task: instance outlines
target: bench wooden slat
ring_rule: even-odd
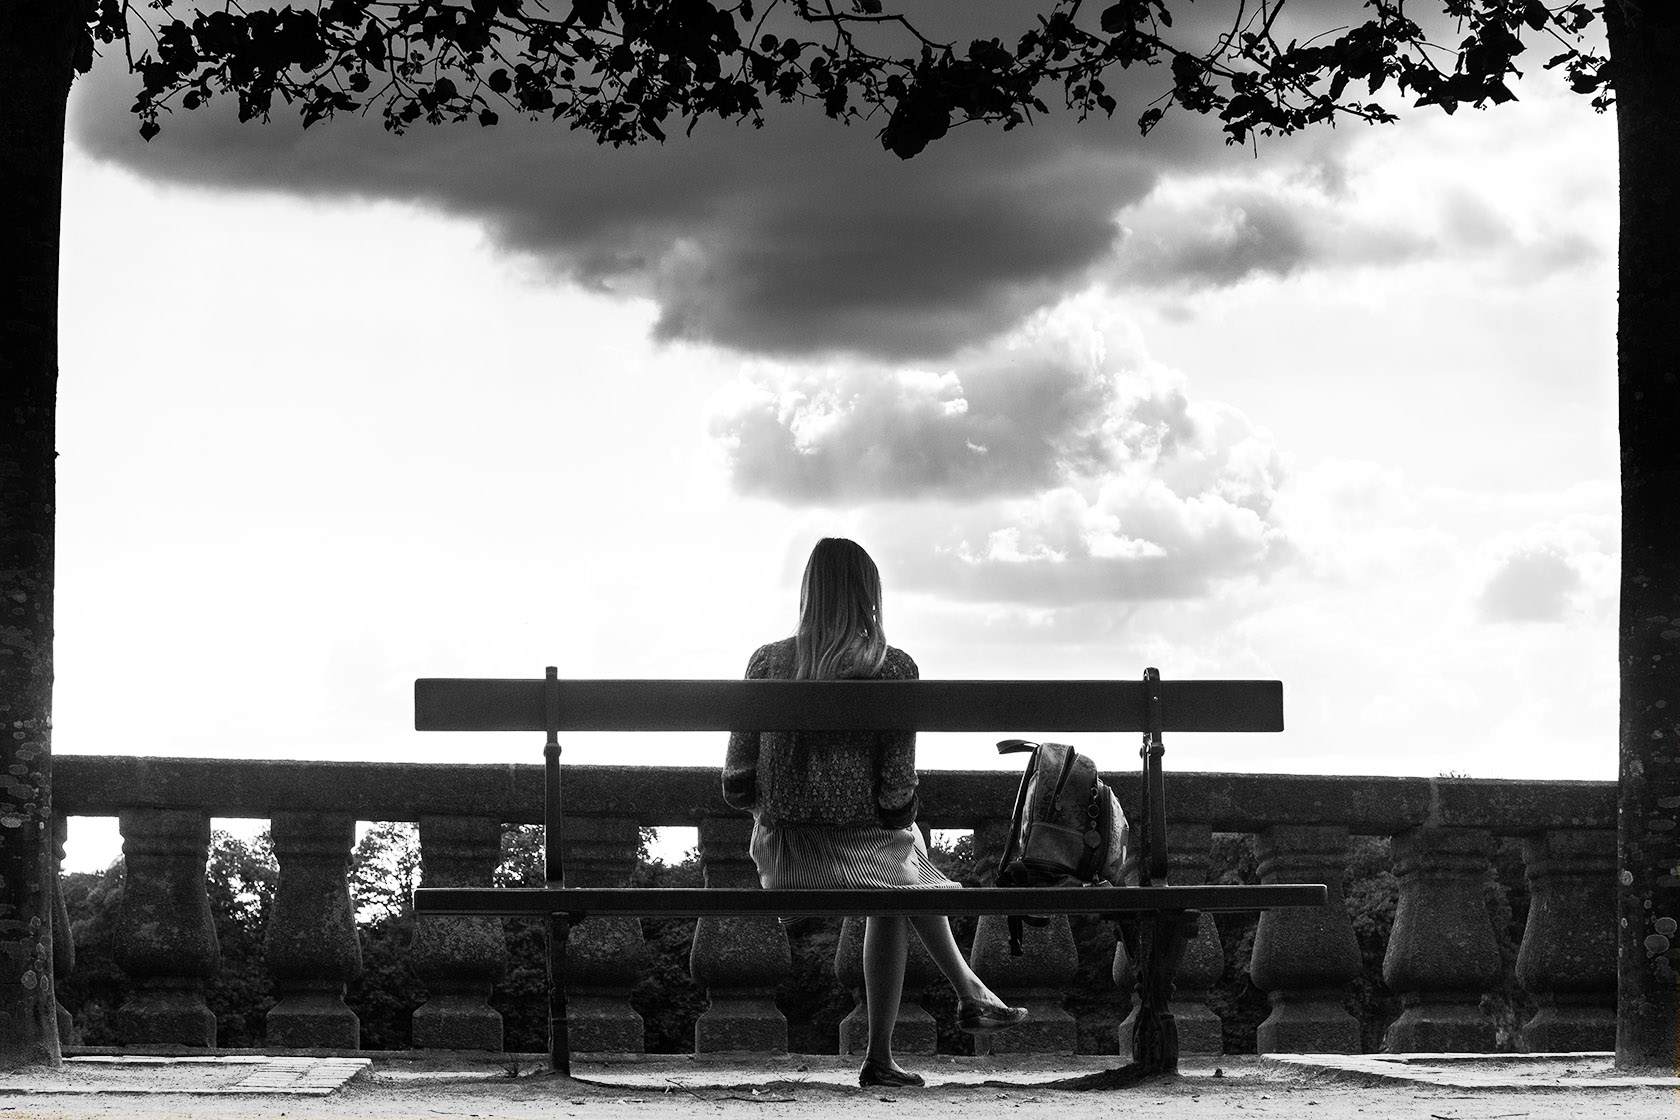
[[[1319,884],[1271,884],[1061,888],[923,888],[767,891],[753,888],[487,888],[455,887],[419,888],[414,893],[416,913],[427,915],[477,915],[538,916],[554,913],[667,917],[693,917],[707,914],[734,916],[780,916],[1047,914],[1114,913],[1169,910],[1235,911],[1326,905],[1327,888]]]
[[[1147,727],[1146,692],[1141,681],[852,681],[626,680],[560,680],[560,729],[599,731],[864,730],[913,729],[928,731],[1041,732],[1144,731]],[[422,731],[543,731],[546,727],[543,679],[422,678],[415,681],[415,729]],[[1161,682],[1163,732],[1274,732],[1283,730],[1282,682],[1259,680],[1169,680]]]

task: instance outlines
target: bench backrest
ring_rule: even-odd
[[[547,733],[545,829],[550,883],[562,882],[558,840],[560,830],[559,731],[908,730],[1058,733],[1131,731],[1144,733],[1142,821],[1138,821],[1140,882],[1166,875],[1165,810],[1161,736],[1164,731],[1274,732],[1283,730],[1282,682],[1253,680],[1162,680],[1153,668],[1138,682],[1080,680],[1034,681],[561,680],[551,667],[544,679],[421,678],[415,681],[415,729],[422,731],[523,731]]]

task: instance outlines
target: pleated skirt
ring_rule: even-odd
[[[962,885],[946,877],[931,862],[920,828],[891,829],[871,826],[837,827],[818,825],[766,826],[755,821],[749,848],[765,889],[823,889],[925,887],[958,888]]]

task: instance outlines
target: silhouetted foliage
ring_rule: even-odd
[[[225,8],[178,17],[170,0],[153,0],[147,13],[116,0],[100,0],[84,28],[76,66],[89,69],[98,44],[122,44],[141,83],[134,109],[147,139],[159,132],[159,113],[196,108],[223,94],[236,98],[240,120],[267,119],[278,97],[300,111],[304,124],[377,107],[388,130],[455,120],[495,125],[501,111],[564,122],[612,145],[665,139],[668,126],[710,117],[762,124],[767,103],[805,101],[838,121],[876,119],[884,148],[909,159],[965,121],[991,121],[1011,129],[1049,111],[1047,96],[1081,116],[1112,116],[1120,106],[1105,82],[1129,68],[1159,67],[1162,90],[1136,117],[1145,134],[1174,106],[1219,118],[1232,144],[1342,119],[1389,122],[1396,116],[1375,97],[1387,85],[1420,106],[1485,106],[1515,99],[1506,83],[1529,44],[1546,41],[1573,89],[1607,106],[1611,73],[1582,35],[1602,10],[1595,3],[1480,0],[1442,4],[1457,27],[1441,39],[1399,0],[1368,0],[1358,21],[1298,40],[1276,5],[1237,6],[1228,27],[1174,30],[1174,0],[1120,0],[1088,13],[1080,0],[1057,0],[958,36],[935,15],[908,12],[879,0],[820,5],[803,0],[592,0],[557,10],[516,0],[476,0],[462,5],[331,0],[306,8]]]
[[[72,1013],[75,1024],[75,1043],[83,1045],[108,1045],[117,1042],[109,1015],[127,998],[131,985],[114,960],[116,927],[123,888],[124,867],[120,858],[102,872],[73,872],[60,876],[60,889],[67,907],[75,949],[75,967],[69,974],[56,977],[57,1000]]]
[[[220,971],[206,986],[206,1001],[217,1018],[217,1045],[226,1048],[261,1046],[265,1033],[265,1015],[275,1002],[272,982],[266,966],[265,929],[279,872],[266,829],[248,842],[221,830],[213,834],[207,868],[207,891],[220,954]]]

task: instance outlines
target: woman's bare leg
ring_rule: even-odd
[[[973,971],[957,946],[948,920],[945,916],[923,915],[909,919],[936,965],[953,986],[959,998],[998,1006],[1003,1003]]]
[[[878,1065],[891,1069],[898,1069],[892,1057],[892,1035],[898,1014],[904,978],[908,946],[908,925],[903,917],[872,916],[866,918],[862,961],[866,996],[868,1035],[867,1057]]]

